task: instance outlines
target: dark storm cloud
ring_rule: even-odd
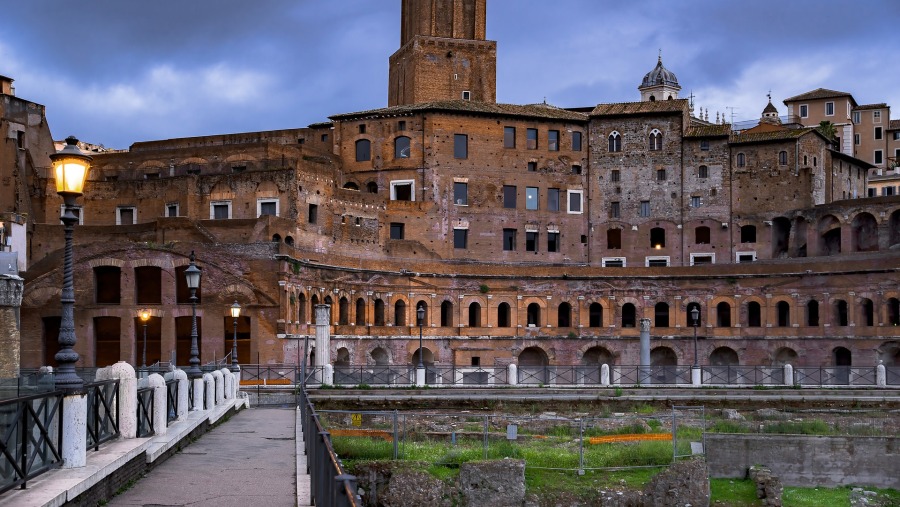
[[[15,78],[19,96],[45,104],[55,137],[74,133],[90,141],[121,148],[139,140],[306,126],[333,114],[384,106],[387,99],[387,60],[399,45],[400,0],[158,0],[151,2],[104,0],[75,2],[33,0],[17,3],[15,16],[0,16],[0,73]],[[685,97],[694,92],[698,106],[737,115],[741,119],[758,117],[770,89],[783,113],[782,98],[821,86],[851,91],[859,102],[900,103],[897,66],[888,43],[900,18],[900,2],[889,0],[859,2],[810,0],[738,2],[714,0],[616,2],[608,0],[488,0],[488,38],[498,41],[498,101],[521,103],[546,101],[563,106],[586,106],[598,103],[635,100],[641,77],[653,67],[660,49],[666,66],[677,74]]]

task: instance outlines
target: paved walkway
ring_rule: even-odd
[[[130,489],[110,500],[108,506],[145,506],[150,505],[212,507],[242,507],[251,506],[292,507],[298,504],[298,495],[308,490],[308,475],[297,476],[299,459],[302,455],[302,444],[295,441],[296,409],[255,408],[241,411],[155,468],[145,477],[136,482]],[[308,492],[303,499],[301,496],[299,505],[309,505]],[[300,456],[297,455],[295,444],[299,445]],[[305,461],[299,470],[305,473]]]

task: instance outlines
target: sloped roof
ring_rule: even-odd
[[[810,100],[840,97],[849,97],[854,105],[857,104],[851,93],[821,88],[817,88],[817,89],[798,95],[788,98],[783,101],[785,103],[806,100]]]
[[[328,117],[333,120],[348,120],[357,118],[403,116],[431,111],[484,115],[512,116],[571,121],[588,121],[587,114],[571,111],[547,104],[520,105],[461,100],[449,100],[405,105],[334,115]]]
[[[900,120],[891,120],[889,124],[888,130],[900,130]]]
[[[731,133],[731,124],[714,124],[712,125],[701,125],[689,127],[685,132],[684,137],[686,138],[701,137],[728,137]]]
[[[888,107],[886,103],[878,103],[874,104],[871,104],[859,105],[853,108],[854,110],[858,110],[881,109],[886,108]]]
[[[732,144],[742,144],[785,141],[794,140],[813,131],[824,138],[815,127],[807,127],[809,128],[787,129],[759,132],[755,132],[736,134],[732,135],[729,141]]]
[[[687,110],[688,104],[688,99],[674,99],[672,100],[646,101],[604,104],[598,104],[590,114],[591,117],[604,116],[616,116],[640,114],[683,113]]]

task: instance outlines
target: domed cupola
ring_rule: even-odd
[[[767,105],[764,109],[760,121],[762,123],[777,125],[781,125],[781,121],[779,117],[777,108],[772,104],[771,99],[771,94],[768,95],[769,101]]]
[[[681,89],[675,74],[664,67],[660,55],[656,67],[644,76],[641,86],[639,86],[642,101],[668,100],[677,99],[679,90]]]

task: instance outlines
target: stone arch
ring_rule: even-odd
[[[888,242],[889,246],[892,246],[900,244],[900,208],[891,212],[888,224],[889,231],[888,234]]]
[[[752,297],[747,299],[743,305],[741,305],[742,311],[742,315],[741,322],[748,327],[762,327],[766,322],[765,315],[763,311],[765,307],[765,301],[757,297]]]
[[[588,327],[597,328],[603,327],[604,323],[604,304],[595,301],[590,303],[588,306]]]
[[[349,316],[350,310],[349,299],[345,296],[342,295],[339,300],[338,305],[338,325],[349,325],[350,320]]]
[[[852,365],[852,352],[846,347],[839,346],[834,348],[832,351],[832,365],[834,368],[835,383],[843,385],[849,384],[850,378],[850,372]]]
[[[256,198],[276,198],[281,194],[275,182],[266,180],[260,182],[257,186],[256,193]]]
[[[876,350],[877,358],[885,367],[887,384],[893,386],[900,385],[900,341],[888,341],[881,344]]]
[[[670,319],[670,308],[668,303],[664,302],[657,302],[654,307],[654,327],[661,328],[670,327],[671,324]]]
[[[869,327],[876,325],[875,318],[875,309],[873,301],[866,297],[859,298],[858,311],[858,317],[855,322],[858,326]]]
[[[419,363],[419,356],[421,352],[422,358],[422,362],[425,367],[433,366],[435,361],[434,358],[434,353],[428,347],[424,346],[420,349],[418,347],[417,342],[410,356],[410,364],[416,367]]]
[[[818,301],[814,299],[810,299],[806,304],[806,325],[812,327],[816,327],[820,325],[820,306]]]
[[[373,303],[373,321],[375,326],[385,326],[386,320],[385,304],[384,300],[380,298],[376,298]]]
[[[354,318],[355,325],[360,326],[366,326],[366,302],[364,298],[360,297],[356,299],[355,306]]]
[[[513,310],[514,306],[513,302],[505,299],[499,299],[496,303],[496,326],[505,328],[513,326]]]
[[[393,309],[394,313],[393,326],[407,326],[407,302],[405,298],[399,297],[394,302]]]
[[[799,357],[796,351],[790,347],[785,346],[777,349],[773,355],[772,366],[783,366],[789,364],[796,366],[798,363]]]
[[[454,305],[452,301],[448,300],[444,300],[440,305],[441,310],[440,323],[441,327],[454,327]]]
[[[672,348],[665,346],[658,346],[650,350],[650,357],[651,361],[652,381],[655,383],[668,384],[677,382],[677,368],[678,360],[677,355]]]
[[[423,317],[422,326],[427,327],[430,325],[431,319],[430,308],[427,300],[423,299],[416,300],[415,306],[413,312],[413,323],[415,326],[419,326],[418,317],[418,309],[423,306],[425,311]]]
[[[336,368],[343,367],[349,367],[351,364],[351,355],[349,349],[345,347],[340,347],[336,349],[335,358],[333,366]]]
[[[879,249],[878,226],[877,219],[870,213],[866,212],[862,212],[855,215],[851,223],[851,251],[860,252],[876,251]]]
[[[603,346],[597,345],[593,345],[582,353],[581,364],[584,365],[598,365],[607,364],[611,366],[615,364],[616,357],[610,350]]]
[[[518,376],[520,384],[547,384],[549,373],[547,367],[549,364],[549,357],[542,347],[534,345],[524,348],[517,356]]]
[[[720,346],[713,350],[709,357],[709,364],[713,366],[736,366],[740,364],[738,353],[732,348],[725,346]]]
[[[802,216],[799,216],[795,218],[793,226],[794,228],[794,245],[790,255],[803,258],[808,256],[808,222],[806,218]]]
[[[572,305],[567,302],[561,302],[557,308],[557,327],[561,328],[565,328],[572,327]]]
[[[390,352],[390,349],[380,346],[376,346],[369,352],[368,357],[369,355],[370,364],[373,364],[377,366],[387,366],[392,364],[392,360]]]
[[[841,254],[841,223],[839,219],[833,215],[829,214],[820,218],[817,225],[818,241],[819,241],[818,254],[822,256],[829,256]]]
[[[789,219],[783,216],[779,216],[772,219],[771,234],[772,259],[787,257],[791,230],[791,223]]]
[[[210,194],[210,201],[230,200],[234,198],[234,193],[228,181],[220,181],[211,189]]]

